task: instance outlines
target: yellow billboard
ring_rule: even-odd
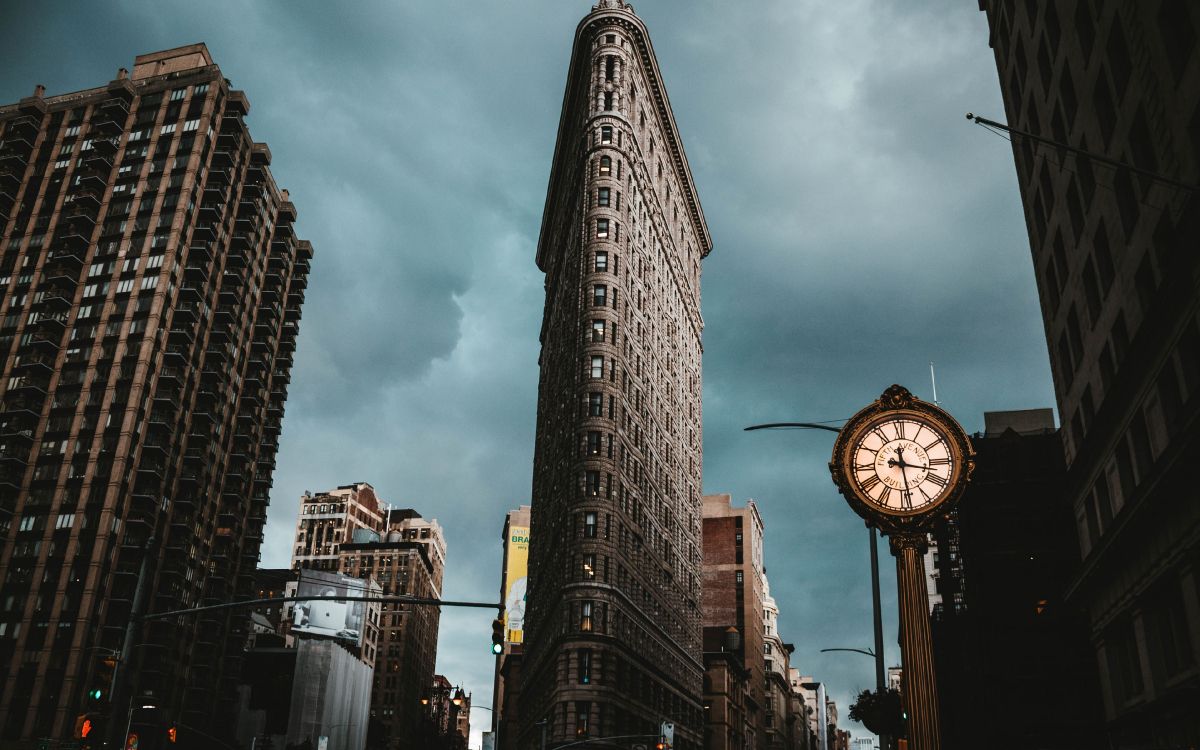
[[[529,527],[518,527],[514,526],[509,528],[506,555],[507,564],[505,574],[505,602],[506,640],[510,643],[523,643],[524,616],[526,601],[528,566]]]

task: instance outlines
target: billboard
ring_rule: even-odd
[[[372,594],[368,580],[323,571],[301,570],[296,590],[296,597],[313,597],[305,601],[296,602],[293,615],[292,632],[324,636],[353,642],[356,646],[361,646],[367,607],[364,601],[337,601],[329,598],[340,596],[367,596]]]
[[[510,526],[506,542],[505,603],[506,639],[509,643],[523,643],[524,618],[526,598],[528,567],[529,527]]]

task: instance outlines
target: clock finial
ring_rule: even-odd
[[[893,384],[884,391],[879,400],[882,405],[887,408],[904,408],[912,405],[914,398],[910,391],[904,387],[898,384]]]
[[[600,0],[593,8],[593,12],[608,9],[624,9],[632,11],[634,9],[623,0]]]

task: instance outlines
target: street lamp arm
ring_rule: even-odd
[[[859,653],[875,659],[876,653],[871,649],[843,648],[826,648],[824,649],[820,649],[820,652],[834,652],[843,651]]]
[[[764,429],[796,428],[799,429],[815,429],[828,431],[836,433],[840,433],[840,428],[825,424],[802,422],[780,422],[754,425],[744,428],[744,431],[752,431]]]

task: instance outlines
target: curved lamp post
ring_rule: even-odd
[[[875,528],[867,524],[869,530],[874,637],[874,650],[846,649],[821,649],[822,652],[844,650],[853,651],[874,657],[875,663],[877,690],[882,691],[886,688],[886,672],[884,664],[879,572],[878,539]],[[753,431],[767,429],[812,429],[840,433],[841,429],[825,424],[810,422],[778,422],[748,426],[743,431]],[[880,736],[881,746],[887,747],[887,738]]]

